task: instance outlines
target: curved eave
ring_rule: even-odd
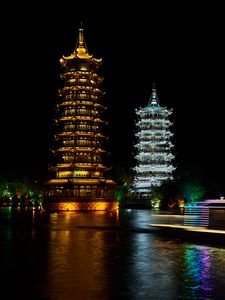
[[[104,80],[104,77],[96,73],[91,72],[93,71],[75,70],[77,71],[65,70],[67,71],[63,71],[65,72],[59,76],[61,76],[61,78],[65,78],[73,76],[73,78],[78,79],[82,76],[85,75],[86,78],[92,79],[100,83],[101,82]]]
[[[69,163],[71,164],[66,163],[63,163],[59,164],[55,167],[59,170],[66,170],[74,168],[79,168],[83,170],[100,170],[104,171],[109,170],[109,168],[105,166],[100,164],[92,165],[87,165],[76,163]]]
[[[65,66],[67,62],[73,60],[77,59],[86,60],[90,60],[90,61],[95,63],[96,64],[101,64],[102,62],[102,58],[100,58],[98,59],[93,57],[93,55],[91,55],[84,51],[77,51],[68,56],[64,56],[64,54],[60,60],[61,65],[64,66]]]
[[[89,133],[71,132],[64,132],[56,134],[56,137],[61,137],[65,136],[76,137],[76,136],[78,137],[83,136],[87,137],[91,137],[106,138],[105,136],[99,133],[92,133],[94,132]]]
[[[78,178],[80,179],[74,178],[69,178],[69,183],[72,184],[70,183],[77,185],[105,185],[103,184],[110,185],[114,185],[112,186],[118,185],[112,180],[108,180],[110,179],[104,180],[106,179],[89,179],[83,178],[85,179]],[[67,184],[68,182],[68,178],[64,178],[60,179],[60,178],[58,179],[52,179],[47,182],[47,184],[56,185],[63,184]]]
[[[85,147],[72,147],[74,148],[69,147],[67,148],[60,148],[57,150],[55,151],[58,152],[89,152],[102,153],[106,152],[106,151],[100,148],[96,149],[97,148]]]
[[[61,92],[68,91],[74,90],[72,91],[88,90],[97,93],[105,93],[99,89],[95,86],[88,85],[84,85],[74,84],[76,85],[64,86],[61,91]]]
[[[173,109],[168,109],[164,107],[153,107],[148,106],[143,108],[142,108],[136,111],[137,114],[139,115],[143,115],[148,113],[155,114],[165,115],[169,115],[173,113]]]
[[[72,116],[67,117],[62,117],[58,119],[58,122],[71,121],[77,121],[75,120],[82,121],[91,121],[95,123],[101,123],[106,124],[107,122],[98,118],[96,118],[89,116]]]
[[[74,107],[82,105],[93,107],[100,108],[103,110],[106,110],[107,108],[107,107],[93,101],[89,101],[81,99],[76,99],[69,101],[65,101],[58,104],[60,106],[58,107],[65,106],[69,106]]]

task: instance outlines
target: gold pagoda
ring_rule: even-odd
[[[43,201],[43,209],[54,211],[83,210],[116,210],[118,207],[118,202],[115,197],[115,193],[117,185],[114,181],[105,177],[104,172],[110,169],[103,164],[104,146],[106,138],[103,131],[106,122],[102,118],[102,114],[106,108],[101,102],[104,93],[99,87],[104,78],[98,75],[98,69],[102,62],[102,59],[97,59],[90,55],[85,42],[83,25],[80,25],[77,42],[74,52],[68,56],[62,56],[60,63],[62,70],[60,74],[62,85],[58,93],[57,111],[55,119],[56,128],[55,141],[56,146],[53,150],[57,158],[55,164],[50,167],[54,170],[54,174],[47,184],[46,195]]]

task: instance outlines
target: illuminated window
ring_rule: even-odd
[[[79,69],[83,71],[87,71],[88,70],[87,65],[88,64],[80,64],[79,67]]]

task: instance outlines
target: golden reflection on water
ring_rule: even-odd
[[[36,211],[20,210],[4,210],[1,215],[0,236],[2,240],[1,249],[3,254],[0,259],[2,273],[6,275],[1,286],[12,294],[15,290],[24,299],[81,300],[90,299],[94,300],[111,299],[164,299],[168,300],[181,299],[223,299],[224,294],[225,254],[225,249],[194,244],[184,242],[180,239],[172,239],[158,235],[156,231],[147,233],[137,229],[145,228],[152,220],[149,211],[127,211],[116,214],[101,212],[81,213],[71,212],[43,214]],[[19,290],[7,289],[13,283]],[[29,297],[24,297],[25,292]]]
[[[49,288],[54,295],[54,299],[93,299],[104,299],[104,295],[108,294],[107,288],[109,284],[105,263],[106,259],[104,250],[106,241],[107,232],[102,231],[81,229],[76,227],[67,227],[67,225],[73,223],[72,219],[79,218],[83,215],[74,213],[65,213],[64,218],[62,218],[54,230],[50,230],[48,254],[46,254],[48,258],[48,270]],[[51,218],[51,222],[56,225],[59,214],[53,214]],[[95,214],[94,219],[97,218],[96,221],[101,214]],[[89,215],[92,219],[93,214]],[[87,215],[84,215],[86,221]]]
[[[48,289],[53,300],[64,299],[108,299],[110,293],[114,293],[118,285],[123,285],[125,294],[130,293],[141,299],[144,290],[145,295],[167,299],[175,299],[178,294],[184,294],[187,300],[190,296],[194,299],[208,294],[209,300],[215,289],[214,274],[215,270],[211,268],[212,264],[217,265],[218,257],[214,261],[214,252],[213,248],[194,245],[173,240],[158,238],[154,235],[146,233],[131,234],[127,232],[122,232],[106,230],[99,230],[99,226],[106,225],[111,226],[119,223],[119,215],[111,215],[105,212],[89,213],[83,213],[65,212],[52,214],[49,221],[51,226],[46,257],[48,258],[47,269]],[[142,224],[141,212],[138,212],[134,223],[135,227]],[[221,255],[221,263],[225,264],[225,256]],[[216,254],[220,253],[217,248]]]

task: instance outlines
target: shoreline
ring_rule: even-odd
[[[166,224],[148,224],[153,228],[157,229],[156,233],[160,234],[169,238],[177,238],[188,242],[199,243],[206,243],[207,245],[214,246],[225,247],[225,229],[208,228],[200,227],[184,226],[180,225],[180,226],[176,225]]]

